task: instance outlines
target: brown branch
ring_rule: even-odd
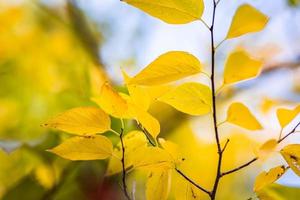
[[[192,180],[181,171],[179,169],[175,168],[176,172],[178,173],[189,182],[196,187],[205,193],[209,195],[211,195],[210,192],[199,185]]]
[[[259,157],[256,157],[252,159],[246,163],[240,166],[228,171],[221,173],[221,177],[223,177],[223,176],[231,174],[240,170],[250,165],[259,159],[257,158]],[[300,125],[300,121],[287,135],[277,141],[278,144],[285,140],[285,139],[291,135],[296,132],[297,129]]]
[[[125,161],[125,150],[123,138],[124,129],[122,127],[121,129],[120,138],[122,149],[122,156],[121,160],[122,166],[122,176],[123,190],[125,195],[128,200],[132,200],[131,199],[129,195],[127,190],[126,177]]]
[[[217,117],[216,98],[215,77],[215,48],[214,33],[215,17],[216,13],[217,3],[215,0],[213,0],[213,9],[212,22],[210,30],[211,42],[211,82],[212,94],[213,120],[215,136],[218,152],[218,163],[216,175],[212,191],[211,190],[210,196],[211,200],[214,200],[216,197],[216,195],[219,183],[221,176],[221,171],[223,156],[223,152],[220,142],[217,123]],[[225,147],[225,149],[227,145],[226,143]]]

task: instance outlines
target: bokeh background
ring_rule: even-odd
[[[200,22],[177,26],[169,25],[117,0],[0,0],[0,199],[12,200],[17,199],[31,200],[40,199],[49,199],[66,200],[70,199],[89,200],[100,199],[107,200],[122,199],[119,176],[105,176],[107,161],[71,162],[64,160],[45,151],[61,142],[67,135],[61,132],[47,129],[39,126],[50,117],[72,107],[91,105],[90,97],[98,93],[102,82],[108,80],[123,92],[121,68],[133,75],[161,54],[171,50],[181,50],[190,52],[199,58],[209,73],[210,48],[209,33]],[[216,40],[221,41],[225,36],[236,8],[242,3],[248,2],[272,18],[264,31],[227,41],[218,49],[217,58],[218,85],[222,80],[223,65],[229,52],[237,48],[245,48],[252,56],[264,60],[264,68],[260,77],[225,89],[219,98],[219,118],[224,120],[227,106],[233,101],[241,101],[248,105],[266,128],[261,132],[249,132],[231,125],[223,125],[221,133],[223,139],[232,138],[225,156],[224,169],[230,169],[248,160],[253,157],[255,148],[268,139],[277,138],[280,130],[275,114],[276,108],[281,106],[294,107],[300,99],[300,0],[236,0],[228,1],[222,0],[218,8],[216,24]],[[186,159],[181,168],[194,179],[206,187],[210,187],[213,181],[216,163],[216,151],[209,117],[191,118],[165,105],[157,103],[151,106],[151,113],[160,120],[162,129],[161,136],[178,144]],[[255,198],[252,187],[255,176],[262,170],[285,162],[275,152],[272,157],[264,162],[259,162],[238,173],[225,178],[221,183],[219,199],[240,199]],[[274,199],[300,199],[300,178],[290,171],[276,183],[265,190]],[[142,175],[133,173],[129,178],[130,184],[136,183],[138,199],[144,199],[144,187]],[[211,0],[205,0],[204,20],[209,22],[211,13]],[[175,176],[171,194],[169,199],[176,199],[176,178]],[[300,135],[289,138],[284,144],[300,142]],[[195,76],[188,80],[198,81],[208,83],[206,78]],[[127,130],[135,128],[131,123]],[[112,123],[115,128],[120,124]],[[118,140],[111,135],[112,140]]]

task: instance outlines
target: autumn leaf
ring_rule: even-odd
[[[244,104],[240,103],[232,103],[229,108],[227,114],[227,118],[226,122],[228,122],[244,128],[250,130],[261,130],[263,127],[261,125],[249,110]]]
[[[224,84],[230,84],[245,80],[256,77],[259,73],[261,69],[263,63],[261,61],[253,59],[243,50],[238,50],[230,54],[227,60],[225,65],[224,78]]]
[[[253,190],[256,192],[260,191],[260,190],[276,181],[277,180],[285,173],[287,169],[286,170],[285,166],[279,166],[271,169],[267,172],[265,172],[265,171],[258,175],[255,181]]]
[[[277,118],[282,128],[283,128],[289,124],[293,119],[295,119],[300,112],[300,105],[296,107],[295,108],[290,110],[290,109],[281,108],[277,110],[276,115],[277,113]]]
[[[134,159],[133,164],[136,169],[147,170],[164,170],[171,169],[175,168],[173,159],[168,152],[163,149],[156,147],[145,147],[136,152]]]
[[[188,53],[180,51],[172,51],[164,54],[159,57],[140,72],[135,76],[128,81],[128,84],[146,85],[150,86],[163,84],[178,80],[201,72],[201,64],[196,57]]]
[[[131,131],[123,137],[125,152],[125,161],[124,159],[125,164],[125,168],[130,168],[133,164],[133,160],[135,156],[135,153],[141,149],[142,148],[147,146],[148,141],[146,137],[143,132],[139,131]],[[110,158],[108,166],[106,175],[113,175],[122,171],[121,156],[122,158],[122,149],[121,142],[119,142],[113,152],[113,155],[116,155]]]
[[[292,145],[285,146],[280,152],[283,157],[294,172],[299,176],[300,176],[300,144],[290,144]]]
[[[192,115],[203,115],[208,113],[211,112],[212,103],[211,94],[211,89],[207,86],[199,83],[195,83],[191,82],[192,83],[185,83],[172,90],[161,97],[158,99],[161,101],[172,106],[178,110],[185,113]]]
[[[49,150],[48,151],[58,155],[59,156],[66,159],[73,160],[98,160],[105,159],[111,156],[113,151],[113,146],[110,140],[107,138],[103,136],[99,135],[94,135],[96,136],[82,137],[73,137],[64,141],[63,143]]]
[[[158,18],[167,23],[174,24],[185,24],[197,20],[199,20],[202,15],[204,8],[204,4],[202,0],[150,0],[152,1],[146,0],[121,0],[131,5],[140,9],[154,17]]]
[[[108,83],[104,83],[102,86],[100,95],[101,96],[92,98],[92,100],[98,104],[104,111],[114,117],[119,118],[130,118],[130,116],[128,114],[128,107],[126,102]]]
[[[44,124],[44,126],[58,129],[72,134],[81,135],[93,135],[98,133],[102,133],[110,130],[110,126],[111,124],[109,116],[105,112],[98,108],[94,107],[77,107],[79,108],[74,108],[67,111],[51,119]]]
[[[257,157],[259,157],[261,159],[265,160],[276,148],[278,144],[277,140],[273,139],[269,139],[271,140],[267,140],[266,142],[262,144],[256,153]]]
[[[226,38],[228,39],[238,37],[245,34],[250,33],[261,31],[266,25],[269,20],[267,16],[266,16],[255,8],[248,4],[242,4],[237,10],[234,16],[229,30]]]
[[[146,184],[146,199],[149,200],[165,200],[167,199],[170,192],[171,184],[171,171],[169,170],[155,170],[157,171],[152,171],[149,173],[148,178]]]

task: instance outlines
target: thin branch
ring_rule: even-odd
[[[212,23],[210,28],[211,42],[211,72],[212,70],[211,79],[212,96],[213,116],[213,120],[215,136],[218,152],[218,164],[217,168],[216,175],[212,191],[211,190],[210,196],[211,200],[215,200],[216,194],[221,176],[221,169],[223,156],[223,152],[221,147],[219,135],[218,131],[217,120],[216,98],[215,77],[215,49],[214,32],[215,18],[216,14],[217,2],[213,0],[213,8]]]
[[[150,133],[139,123],[137,123],[138,126],[144,134],[149,142],[152,146],[156,146],[156,144],[152,141],[150,137]]]
[[[121,160],[122,166],[122,176],[123,190],[125,195],[128,200],[132,200],[131,199],[129,195],[127,190],[126,177],[125,161],[125,150],[123,138],[124,128],[122,127],[121,129],[120,138],[122,149],[122,156]]]
[[[231,174],[240,170],[250,165],[256,161],[257,159],[258,161],[258,157],[256,157],[246,163],[240,166],[228,171],[221,173],[222,178],[223,176]],[[300,125],[300,121],[286,136],[282,138],[277,141],[278,144],[285,140],[285,139],[291,135],[296,132],[297,129]]]
[[[175,168],[176,172],[180,174],[181,176],[187,180],[193,185],[202,191],[210,196],[211,195],[209,191],[200,186],[188,177],[181,171],[179,169]]]
[[[254,158],[248,162],[238,167],[228,171],[221,173],[221,177],[222,177],[229,174],[233,173],[242,169],[250,165],[257,160],[258,160],[257,156],[256,158]]]
[[[209,25],[201,18],[199,19],[209,31],[210,28]]]
[[[225,151],[227,146],[230,141],[228,138],[222,150],[222,153]]]
[[[226,38],[225,38],[214,48],[217,49],[226,41]]]
[[[292,131],[282,138],[278,140],[278,143],[282,142],[284,140],[292,134],[296,132],[296,130],[300,125],[300,121],[294,128],[293,130],[292,128]]]

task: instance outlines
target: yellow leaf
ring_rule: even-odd
[[[158,18],[163,21],[167,23],[174,24],[185,24],[197,20],[199,20],[202,15],[204,8],[204,4],[202,0],[122,0],[131,5],[140,9],[154,17]]]
[[[176,188],[177,186],[175,193],[176,191],[176,200],[202,200],[201,191],[190,183],[185,180],[184,180],[180,182],[180,185],[176,185]]]
[[[174,160],[175,162],[178,161],[179,157],[179,150],[177,144],[174,143],[170,141],[166,140],[162,138],[159,138],[159,143],[162,147],[162,148],[166,150]]]
[[[151,115],[151,114],[135,105],[131,104],[130,107],[132,115],[135,116],[136,120],[149,132],[154,139],[157,137],[160,132],[160,124],[158,120]]]
[[[252,114],[246,106],[241,103],[232,103],[229,108],[227,114],[227,122],[231,123],[249,130],[260,130],[263,128],[259,122],[257,120]]]
[[[113,89],[108,83],[104,83],[101,89],[101,93],[99,97],[92,98],[92,100],[96,102],[104,111],[114,117],[119,118],[130,118],[128,115],[128,107],[126,101],[116,92]]]
[[[99,108],[91,107],[77,107],[79,108],[74,108],[67,111],[51,119],[44,124],[44,126],[55,128],[66,132],[78,135],[92,135],[110,130],[110,124],[111,124],[109,116]]]
[[[238,37],[245,34],[255,32],[261,31],[266,25],[268,21],[269,20],[267,16],[266,16],[255,8],[248,4],[242,4],[237,10],[233,18],[230,29],[229,30],[226,38],[228,39]]]
[[[174,164],[173,159],[168,152],[167,152],[163,149],[156,147],[145,147],[136,152],[133,162],[135,168],[143,170],[163,170],[172,169],[175,167]]]
[[[161,97],[160,96],[159,100],[172,106],[178,110],[185,113],[192,115],[203,115],[209,113],[211,110],[212,103],[211,96],[211,90],[208,86],[198,83],[194,83],[190,82],[192,83],[186,83],[179,86],[173,90],[172,90]]]
[[[265,159],[274,151],[278,144],[277,140],[273,139],[271,139],[267,141],[262,145],[261,146],[257,152],[256,155],[260,158],[264,160]]]
[[[299,176],[300,176],[300,144],[292,144],[283,148],[280,152],[283,157],[294,172]]]
[[[224,84],[230,84],[245,80],[256,77],[259,73],[263,63],[261,61],[253,59],[243,50],[237,50],[229,55],[225,65],[224,78]]]
[[[170,192],[171,182],[171,171],[169,170],[164,170],[160,171],[153,171],[149,174],[146,185],[146,199],[149,200],[166,200],[168,197]]]
[[[190,54],[185,52],[177,51],[172,51],[164,54],[159,57],[151,63],[144,69],[131,79],[129,80],[128,84],[148,85],[149,86],[154,85],[158,85],[163,84],[181,79],[191,75],[193,75],[201,72],[201,64],[197,58]]]
[[[143,132],[139,131],[131,131],[130,133],[126,134],[124,138],[123,137],[125,152],[125,161],[124,159],[126,169],[133,165],[132,161],[135,154],[139,149],[147,146],[148,141]],[[121,172],[122,170],[121,158],[122,154],[121,146],[121,142],[119,142],[117,146],[118,147],[114,149],[113,155],[116,155],[110,158],[108,166],[106,175],[112,175]]]
[[[285,166],[279,166],[271,169],[267,172],[265,172],[265,171],[258,175],[255,181],[253,190],[256,192],[260,191],[260,190],[276,181],[277,180],[286,172],[286,170]]]
[[[35,170],[35,176],[37,180],[44,188],[48,189],[52,188],[55,183],[55,173],[53,169],[49,166],[43,164],[38,166],[37,166]]]
[[[98,135],[94,135],[96,136],[82,137],[73,137],[69,139],[68,139],[61,144],[52,149],[48,150],[49,151],[58,155],[66,159],[73,160],[98,160],[105,159],[111,156],[113,151],[113,146],[111,142],[108,138]]]
[[[277,110],[277,117],[280,124],[282,128],[283,128],[289,124],[293,119],[297,117],[297,116],[300,112],[300,105],[291,110],[289,109],[281,108]]]

